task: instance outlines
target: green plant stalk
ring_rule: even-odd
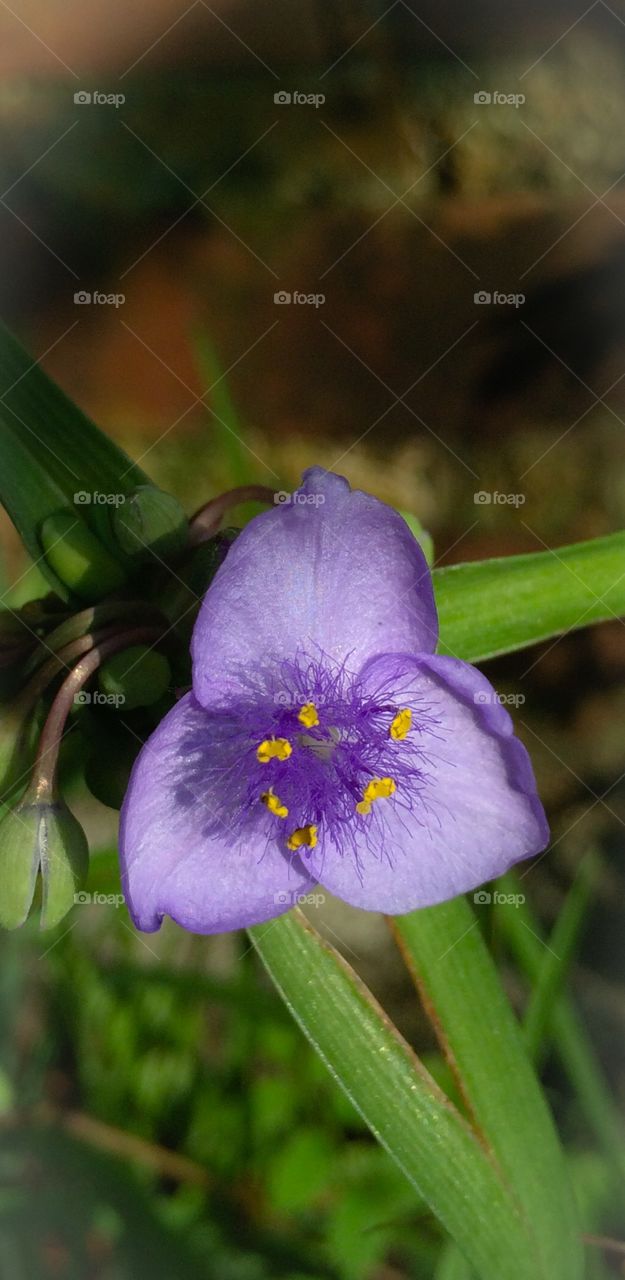
[[[474,662],[519,649],[567,631],[625,615],[625,532],[554,550],[468,563],[434,570],[433,578],[440,625],[439,652]]]
[[[599,863],[595,854],[591,853],[584,860],[559,916],[555,927],[544,950],[544,957],[532,989],[522,1026],[522,1033],[530,1058],[536,1061],[548,1038],[550,1018],[572,960],[592,891]],[[449,1242],[443,1247],[434,1280],[470,1280],[470,1272],[465,1260],[453,1242]],[[512,875],[501,880],[502,892],[518,894],[518,882]],[[513,909],[508,904],[497,909],[497,918],[501,919]]]
[[[575,952],[595,884],[600,862],[596,854],[590,853],[583,860],[546,945],[543,962],[532,989],[523,1021],[523,1034],[528,1052],[533,1061],[538,1061],[546,1040],[553,1007],[562,989]]]
[[[560,995],[552,1008],[549,1023],[549,1033],[590,1127],[596,1136],[617,1177],[625,1183],[625,1146],[622,1119],[610,1096],[583,1027],[571,1001],[566,995]],[[500,922],[504,939],[521,970],[533,985],[538,982],[545,960],[541,928],[526,900],[517,910],[506,913]],[[519,881],[509,872],[500,882],[507,892],[518,892]]]
[[[315,932],[297,909],[267,924],[250,929],[251,939],[292,1014],[378,1140],[385,1147],[484,1280],[535,1280],[542,1274],[521,1214],[497,1164],[417,1059],[361,981],[340,955]],[[577,1273],[574,1267],[564,1271],[564,1262],[569,1253],[568,1241],[561,1243],[562,1262],[547,1278],[553,1280],[559,1276],[571,1280]]]
[[[457,1081],[476,1130],[485,1146],[493,1153],[520,1202],[526,1220],[528,1236],[535,1239],[537,1276],[570,1278],[581,1275],[582,1261],[573,1197],[561,1148],[542,1092],[524,1049],[521,1031],[501,985],[497,970],[484,942],[475,915],[464,898],[458,899],[389,920],[390,924]]]
[[[244,486],[254,483],[258,470],[257,460],[253,457],[245,442],[245,429],[237,413],[216,349],[205,332],[199,330],[195,335],[195,349],[201,376],[209,383],[203,398],[209,397],[205,408],[213,418],[219,445],[219,453],[227,459],[230,482],[232,486]]]

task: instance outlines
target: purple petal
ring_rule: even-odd
[[[202,606],[192,639],[194,694],[205,707],[223,701],[239,684],[240,671],[270,657],[274,663],[303,651],[313,655],[320,650],[340,662],[348,659],[355,670],[378,652],[433,652],[437,639],[437,621],[430,575],[422,550],[400,515],[374,497],[351,489],[345,479],[318,467],[306,471],[301,489],[286,501],[253,520],[237,539],[211,585]]]
[[[526,749],[514,735],[511,719],[486,678],[472,666],[448,657],[384,656],[370,661],[363,675],[370,687],[392,690],[395,704],[428,711],[424,730],[412,729],[423,749],[427,778],[421,798],[402,808],[400,790],[391,799],[378,801],[374,807],[369,845],[362,842],[356,855],[326,847],[310,859],[311,870],[326,888],[350,904],[395,915],[449,899],[502,874],[514,863],[542,851],[550,836]]]
[[[224,820],[216,822],[210,787],[202,786],[202,761],[208,748],[206,714],[188,694],[168,713],[143,748],[134,767],[121,814],[120,847],[123,886],[130,913],[137,927],[148,932],[158,929],[165,913],[191,932],[210,933],[233,930],[279,916],[292,907],[299,895],[314,884],[297,857],[282,853],[274,843],[268,845],[265,837],[240,839]]]

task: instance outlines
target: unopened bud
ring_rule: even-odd
[[[181,506],[175,497],[150,485],[137,487],[114,512],[112,522],[115,536],[120,547],[126,555],[137,560],[147,559],[152,553],[157,560],[167,562],[178,557],[185,548],[188,537],[188,521]]]
[[[32,904],[38,872],[42,880],[41,929],[49,929],[58,924],[72,907],[75,895],[85,882],[88,866],[88,844],[81,826],[62,801],[35,801],[29,793],[0,820],[0,925],[13,930],[25,922]]]
[[[38,734],[41,727],[41,703],[34,708],[30,701],[25,702],[20,696],[0,709],[0,803],[5,803],[21,781],[23,789],[27,774],[34,760]]]
[[[225,529],[196,547],[177,573],[177,578],[166,594],[159,597],[159,606],[172,623],[177,624],[176,635],[180,640],[185,641],[189,638],[195,622],[201,601],[240,530],[236,529]]]
[[[99,539],[74,512],[62,511],[45,518],[40,529],[40,538],[47,562],[61,581],[83,600],[90,601],[97,600],[120,588],[126,582],[126,576],[120,563],[114,559]]]
[[[418,518],[411,513],[401,511],[400,513],[417,541],[418,541],[424,554],[428,566],[432,567],[434,559],[434,546],[432,536],[422,525]]]
[[[128,648],[110,657],[102,664],[99,674],[99,684],[101,692],[112,700],[118,699],[118,705],[123,706],[125,710],[148,706],[158,701],[166,691],[172,679],[170,666],[166,656],[142,644]]]

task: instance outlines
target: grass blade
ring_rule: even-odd
[[[433,577],[440,624],[440,652],[474,662],[522,648],[566,631],[625,614],[625,533],[621,532],[606,537],[545,552],[479,561],[435,570]]]
[[[297,909],[266,925],[250,929],[251,939],[291,1012],[354,1105],[483,1279],[489,1280],[536,1280],[541,1273],[531,1237],[495,1162],[454,1107],[436,1085],[357,976],[331,946],[321,939]],[[562,1243],[562,1265],[548,1276],[552,1280],[561,1275],[570,1280],[577,1274],[574,1267],[564,1272],[567,1245]]]
[[[536,1276],[565,1280],[581,1275],[582,1259],[572,1195],[558,1139],[542,1093],[526,1053],[520,1029],[501,986],[497,971],[483,940],[476,918],[466,900],[459,899],[393,919],[391,925],[458,1082],[474,1125],[488,1149],[492,1151],[521,1204],[529,1233],[534,1238],[537,1257]]]

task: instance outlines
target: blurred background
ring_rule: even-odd
[[[273,0],[269,7],[238,0],[62,0],[0,3],[0,240],[2,317],[65,391],[191,511],[223,488],[250,481],[287,489],[316,461],[420,519],[433,536],[437,564],[550,548],[611,532],[625,519],[625,4],[456,2],[363,0]],[[116,813],[89,795],[76,759],[73,804],[96,850],[87,901],[52,935],[38,935],[36,923],[0,941],[0,1276],[46,1280],[162,1278],[400,1280],[433,1276],[442,1243],[436,1225],[309,1050],[261,973],[243,935],[201,940],[166,925],[158,935],[137,937],[117,896]],[[525,875],[521,886],[543,931],[550,931],[581,861],[591,852],[600,860],[570,983],[615,1105],[625,1099],[624,807],[625,803],[625,651],[623,623],[615,621],[488,665],[495,686],[516,698],[516,725],[532,755],[553,830],[553,852]],[[327,899],[310,914],[368,982],[446,1086],[445,1066],[382,921]],[[586,1215],[597,1233],[625,1236],[620,1156],[601,1149],[558,1057],[548,1054],[543,1073]],[[508,945],[512,906],[479,909],[513,1001],[521,1012],[529,987]],[[18,604],[41,589],[6,518],[0,524],[3,604]],[[619,1253],[596,1247],[591,1275],[599,1280],[625,1273]]]

